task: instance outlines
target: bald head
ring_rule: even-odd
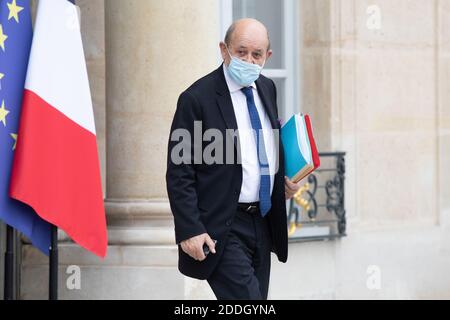
[[[235,33],[239,35],[237,36],[242,36],[242,34],[250,33],[257,37],[264,37],[267,39],[259,39],[267,42],[267,50],[270,50],[270,40],[268,31],[266,27],[259,21],[255,19],[249,18],[245,18],[236,21],[231,24],[226,33],[224,41],[227,46],[231,46],[232,40]]]
[[[220,48],[225,64],[228,65],[231,59],[230,54],[244,61],[262,66],[271,55],[269,36],[266,27],[256,19],[246,18],[235,21],[229,28],[226,34],[224,41],[220,43]]]

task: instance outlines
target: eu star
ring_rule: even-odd
[[[16,134],[10,134],[13,140],[14,140],[14,144],[13,149],[14,150],[16,149],[17,141],[17,139],[18,135]]]
[[[6,109],[4,99],[2,102],[2,105],[0,109],[0,122],[2,122],[6,128],[6,117],[9,113],[10,112]]]
[[[8,37],[8,36],[3,33],[3,28],[1,24],[0,25],[0,46],[4,52],[5,50],[5,42]]]
[[[12,3],[7,3],[7,5],[9,9],[9,15],[8,20],[10,20],[12,18],[14,18],[18,24],[19,22],[19,12],[20,12],[25,8],[18,6],[17,7],[16,0],[13,0]]]

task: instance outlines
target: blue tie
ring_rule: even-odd
[[[262,133],[262,126],[255,103],[253,94],[252,87],[247,87],[240,90],[245,94],[247,102],[248,109],[252,127],[255,133],[259,166],[260,166],[260,187],[259,192],[260,210],[263,217],[268,213],[271,207],[270,181],[270,177],[269,168],[265,146],[264,141],[264,137]]]

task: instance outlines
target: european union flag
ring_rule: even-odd
[[[8,193],[9,189],[11,169],[18,131],[23,92],[32,40],[32,26],[29,0],[0,0],[0,122],[0,220],[20,231],[31,240],[33,244],[43,252],[48,255],[51,236],[49,224],[38,216],[33,209],[26,205],[9,197]]]

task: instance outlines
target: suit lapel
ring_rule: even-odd
[[[219,107],[220,111],[228,129],[234,129],[234,130],[238,129],[237,124],[233,106],[231,100],[231,98],[228,93],[228,97],[227,95],[218,96],[217,99],[217,103]]]
[[[258,93],[262,101],[265,110],[268,115],[273,129],[279,129],[279,124],[275,114],[274,111],[276,107],[271,103],[271,99],[269,99],[268,94],[268,89],[263,83],[260,77],[256,82]]]
[[[216,98],[217,104],[227,129],[237,130],[238,128],[237,122],[232,102],[230,93],[228,89],[223,71],[223,65],[217,70],[216,87]],[[237,156],[238,154],[237,150],[240,150],[240,146],[239,141],[235,139],[231,133],[227,131],[226,133],[227,137],[226,139],[232,139],[229,141],[233,141],[234,148]]]
[[[217,70],[216,91],[217,95],[216,98],[219,109],[228,129],[234,129],[234,130],[238,129],[237,122],[232,103],[231,96],[228,89],[223,72],[223,68],[222,66]]]

